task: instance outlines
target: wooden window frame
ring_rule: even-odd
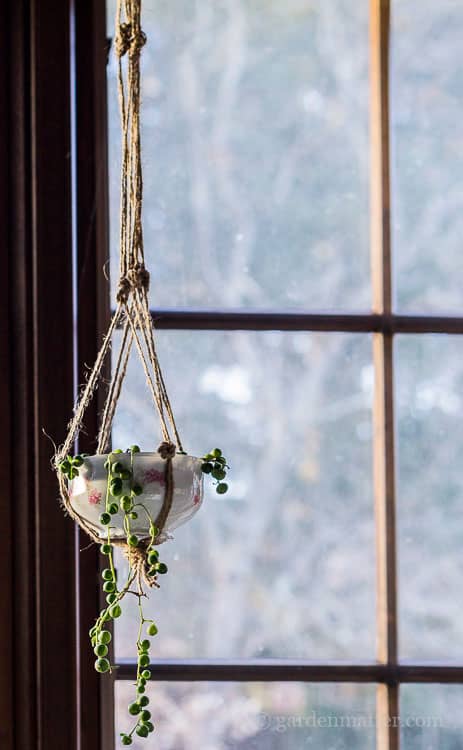
[[[0,341],[0,468],[2,524],[0,595],[3,610],[0,619],[0,745],[3,750],[49,750],[60,746],[69,750],[106,750],[113,722],[110,704],[103,697],[102,684],[92,667],[86,634],[98,603],[98,553],[59,507],[56,478],[51,470],[52,445],[48,435],[58,442],[63,441],[78,386],[98,351],[100,335],[109,312],[106,293],[101,294],[100,271],[107,258],[106,159],[106,107],[103,95],[106,77],[105,5],[101,0],[5,0],[0,5],[0,130],[1,294]],[[95,431],[98,403],[88,413],[88,433]]]
[[[0,684],[0,745],[7,750],[48,750],[58,744],[69,750],[110,750],[114,745],[113,685],[94,674],[86,635],[98,604],[98,552],[83,537],[58,508],[56,482],[49,465],[51,449],[41,429],[62,440],[77,388],[94,357],[109,314],[108,294],[101,271],[108,252],[105,0],[6,0],[0,7],[0,101],[6,116],[0,122],[0,208],[2,223],[3,267],[0,276],[0,296],[3,305],[0,320],[0,483],[3,490],[3,538],[0,547],[0,594],[5,605],[0,624],[0,656],[4,678]],[[400,662],[397,651],[397,564],[396,555],[393,343],[395,334],[431,333],[463,334],[463,316],[400,315],[393,312],[391,257],[389,120],[389,44],[391,0],[370,0],[371,142],[371,198],[373,311],[369,314],[228,310],[153,310],[157,328],[185,330],[259,330],[349,332],[372,334],[375,375],[374,424],[374,480],[377,545],[377,660],[370,663],[340,663],[268,659],[230,662],[219,660],[158,661],[153,667],[154,679],[173,681],[282,681],[371,683],[377,685],[377,718],[398,714],[400,683],[463,683],[463,664]],[[398,750],[400,741],[399,726],[378,721],[377,750]],[[116,678],[133,680],[135,664],[121,660]],[[89,413],[89,435],[96,430],[98,402]]]

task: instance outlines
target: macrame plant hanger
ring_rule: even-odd
[[[100,536],[71,506],[67,481],[58,467],[71,451],[81,428],[85,413],[101,381],[103,366],[114,342],[114,332],[122,330],[121,342],[113,363],[112,375],[102,413],[97,443],[97,454],[104,454],[110,448],[112,423],[126,373],[130,354],[134,345],[145,375],[147,384],[159,417],[162,439],[158,452],[165,462],[165,490],[163,503],[155,522],[159,537],[162,533],[172,502],[174,486],[172,460],[176,453],[183,450],[157,355],[154,332],[148,298],[150,276],[145,266],[142,223],[142,197],[143,191],[140,130],[140,55],[147,38],[141,28],[141,0],[118,0],[116,20],[115,52],[118,60],[118,87],[122,137],[120,225],[120,261],[115,310],[94,365],[76,404],[64,443],[56,452],[54,459],[63,504],[68,513],[89,535],[95,542],[101,542]],[[146,549],[142,544],[134,550],[123,543],[131,566],[141,572],[146,566],[144,556]]]

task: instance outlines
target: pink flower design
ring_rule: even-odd
[[[163,486],[165,485],[165,480],[164,473],[154,468],[152,468],[144,472],[144,481],[147,483],[154,483],[156,482]]]
[[[196,475],[194,475],[193,482],[193,489],[194,493],[193,498],[193,502],[194,506],[199,505],[201,501],[201,484]]]
[[[98,490],[92,490],[89,495],[88,500],[90,504],[95,505],[99,503],[101,501],[102,493],[97,491]]]

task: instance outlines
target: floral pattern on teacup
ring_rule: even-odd
[[[196,475],[194,475],[193,480],[193,505],[196,506],[200,504],[201,502],[201,483],[199,479],[198,479]]]
[[[155,468],[152,468],[145,471],[143,477],[145,482],[149,484],[152,483],[157,483],[164,487],[165,483],[165,477],[163,472]]]
[[[96,505],[100,503],[102,495],[102,493],[97,491],[98,490],[92,489],[94,490],[91,490],[88,496],[88,502],[93,505]]]

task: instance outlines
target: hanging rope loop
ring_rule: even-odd
[[[112,423],[128,367],[131,351],[136,350],[145,375],[147,385],[158,413],[162,442],[157,451],[165,462],[165,496],[155,524],[161,537],[173,502],[174,488],[173,460],[177,450],[183,450],[157,354],[153,323],[148,298],[150,275],[145,266],[144,255],[142,217],[143,185],[141,155],[140,109],[141,105],[140,52],[146,42],[146,36],[141,27],[141,0],[117,0],[116,30],[114,46],[118,61],[118,85],[122,140],[120,191],[121,195],[119,245],[120,256],[119,277],[116,294],[117,305],[96,360],[77,402],[64,444],[56,452],[54,464],[58,472],[60,492],[65,508],[95,541],[99,541],[99,533],[81,518],[73,507],[65,479],[59,470],[59,465],[72,450],[75,441],[83,425],[85,412],[103,376],[104,366],[114,345],[118,342],[112,361],[112,375],[102,413],[97,441],[97,454],[110,451]],[[149,577],[146,561],[146,545],[136,550],[125,550],[132,568],[151,585],[157,584]]]

